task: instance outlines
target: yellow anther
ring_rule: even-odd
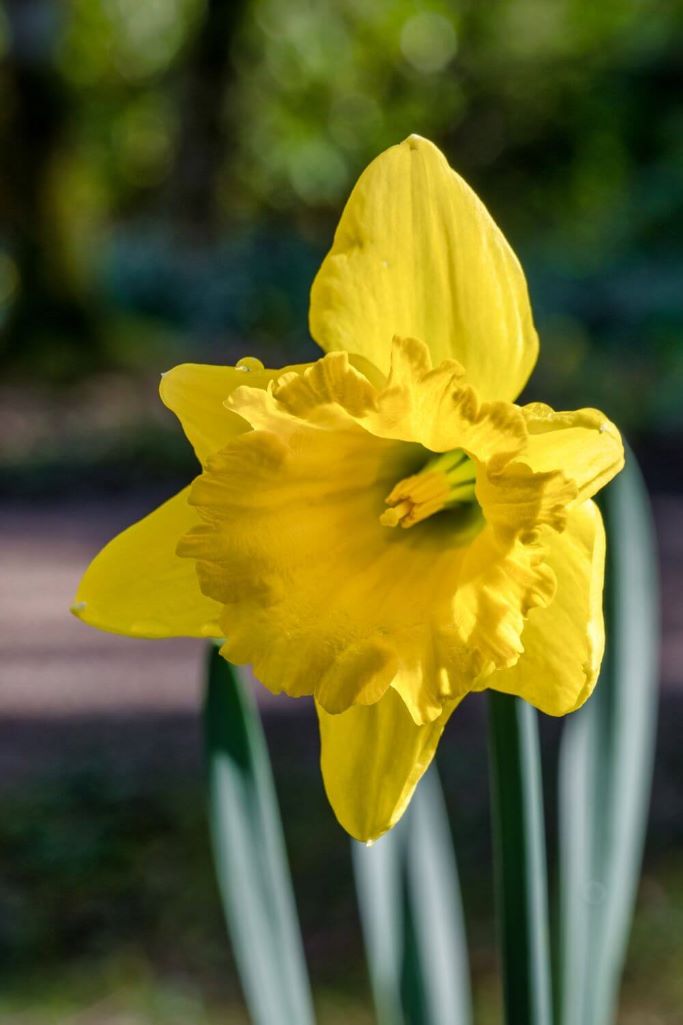
[[[380,515],[380,523],[386,526],[393,527],[398,526],[402,519],[408,515],[412,507],[410,501],[404,501],[395,506],[391,506]]]

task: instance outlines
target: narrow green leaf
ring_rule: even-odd
[[[606,590],[607,647],[602,673],[594,695],[565,725],[560,762],[560,799],[561,1025],[609,1025],[615,1019],[619,988],[638,883],[652,776],[657,703],[658,597],[654,532],[646,490],[633,453],[628,453],[626,469],[606,490],[603,503],[608,539]]]
[[[408,814],[407,831],[407,858],[408,892],[412,909],[413,926],[416,938],[427,1013],[424,1023],[469,1025],[472,1017],[467,946],[459,881],[444,799],[435,766],[424,777]]]
[[[547,879],[541,771],[536,710],[519,699],[489,690],[489,748],[490,752],[493,831],[505,1011],[507,1025],[550,1025],[552,1019],[547,897]]]
[[[597,742],[598,716],[588,710],[594,699],[571,716],[564,725],[560,750],[558,788],[559,820],[559,951],[560,968],[558,984],[559,996],[558,1014],[560,1025],[584,1025],[584,1010],[593,966],[591,962],[591,934],[592,924],[591,903],[600,899],[599,887],[592,885],[594,832],[592,825],[602,799],[595,788],[597,774],[595,762],[601,755]]]
[[[379,1025],[471,1025],[471,1006],[467,949],[458,877],[446,810],[436,769],[434,765],[423,778],[403,819],[392,831],[369,848],[354,842],[352,849],[355,876],[373,994]]]
[[[314,1015],[270,763],[258,712],[249,692],[233,669],[212,645],[208,664],[205,722],[210,824],[218,885],[248,1008],[254,1025],[313,1025]]]
[[[369,847],[352,840],[352,857],[358,901],[371,985],[379,1025],[405,1025],[402,991],[404,944],[404,923],[403,864],[405,856],[402,821],[389,833]]]

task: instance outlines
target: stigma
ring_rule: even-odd
[[[476,502],[475,494],[476,478],[475,466],[471,458],[460,448],[432,458],[418,473],[399,481],[384,501],[388,507],[379,518],[383,526],[409,528],[445,509],[453,508]]]

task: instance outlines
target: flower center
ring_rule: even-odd
[[[427,462],[420,472],[402,480],[394,487],[385,500],[388,507],[379,518],[383,526],[409,528],[442,510],[476,503],[475,492],[476,473],[473,461],[463,450],[457,449],[435,457]]]

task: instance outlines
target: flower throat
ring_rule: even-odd
[[[462,507],[468,505],[477,505],[475,494],[476,473],[473,461],[462,449],[455,449],[430,459],[418,473],[402,480],[394,487],[385,500],[388,507],[379,518],[383,526],[408,528],[445,509]]]

